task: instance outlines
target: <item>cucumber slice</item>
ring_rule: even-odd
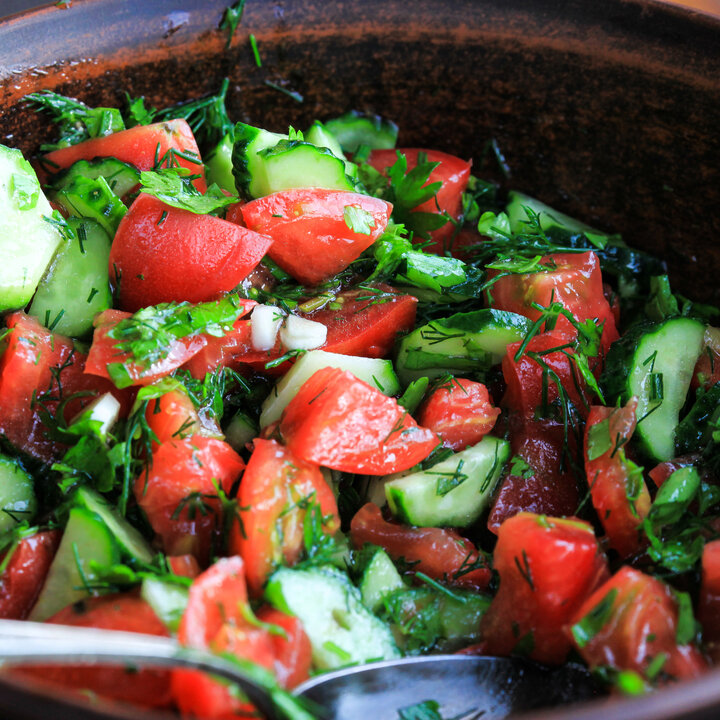
[[[233,149],[233,137],[232,133],[228,133],[212,151],[210,155],[205,161],[207,181],[209,185],[216,184],[222,189],[229,192],[234,195],[237,193],[233,171],[232,153]]]
[[[510,224],[511,231],[515,234],[528,231],[532,226],[525,208],[529,209],[538,215],[540,226],[545,232],[554,228],[559,227],[575,233],[581,233],[589,237],[607,240],[610,236],[578,220],[556,210],[537,199],[516,191],[509,191],[508,196],[508,202],[506,210]]]
[[[245,445],[253,440],[259,433],[259,429],[256,422],[247,414],[243,412],[239,412],[232,418],[225,431],[225,439],[237,453],[245,449]]]
[[[76,236],[70,238],[64,238],[55,258],[39,285],[28,312],[56,332],[73,337],[81,337],[91,330],[94,316],[112,306],[112,298],[109,283],[109,259],[111,243],[108,235],[99,224],[89,219],[70,218],[67,223]]]
[[[79,160],[53,178],[52,186],[55,191],[59,191],[70,186],[77,177],[96,179],[100,177],[104,178],[111,191],[118,197],[122,197],[136,188],[140,183],[140,173],[137,168],[113,157],[90,160]]]
[[[141,588],[141,596],[151,607],[158,617],[171,633],[176,633],[185,610],[187,606],[189,593],[188,589],[178,584],[165,581],[159,578],[148,577],[143,580]]]
[[[325,147],[318,147],[308,142],[295,140],[238,122],[235,128],[235,141],[232,154],[233,170],[237,187],[252,197],[258,198],[278,191],[302,187],[315,187],[355,191],[355,183],[346,173],[344,160]]]
[[[0,145],[0,311],[24,307],[30,300],[61,242],[61,235],[54,225],[46,219],[52,216],[53,210],[41,189],[35,173],[20,151]]]
[[[270,132],[244,123],[236,123],[234,130],[234,142],[232,150],[232,161],[235,184],[240,191],[252,197],[259,197],[269,193],[264,192],[267,182],[264,164],[257,152],[272,147],[289,136]]]
[[[384,598],[392,591],[405,587],[401,576],[387,553],[381,548],[377,548],[368,563],[362,576],[359,587],[364,605],[372,611],[377,612],[382,606]]]
[[[412,525],[424,527],[442,526],[465,527],[476,521],[488,505],[510,454],[509,441],[487,436],[477,444],[451,456],[427,469],[387,481],[385,485],[385,494],[393,514],[403,521]]]
[[[345,173],[356,181],[358,177],[358,166],[353,162],[346,158],[342,148],[336,137],[325,128],[321,122],[316,120],[308,131],[304,133],[305,140],[319,148],[327,148],[337,157],[343,160],[345,165]]]
[[[315,350],[304,354],[283,377],[276,385],[263,403],[259,426],[265,427],[280,419],[282,412],[304,383],[318,370],[329,367],[337,368],[351,372],[360,379],[375,387],[388,396],[396,395],[400,390],[400,385],[390,360],[345,355]]]
[[[395,147],[397,141],[398,131],[397,125],[391,121],[387,120],[375,115],[365,115],[356,111],[350,111],[344,115],[327,121],[324,128],[335,137],[345,153],[355,153],[361,145],[374,149],[391,149]]]
[[[473,592],[454,589],[450,594],[431,588],[416,587],[396,590],[386,596],[381,617],[391,623],[402,649],[409,654],[431,651],[451,652],[478,641],[480,637],[480,621],[490,604],[491,598]]]
[[[127,211],[127,209],[118,196],[114,194],[104,177],[100,176],[94,179],[78,175],[68,185],[58,192],[54,199],[64,207],[70,215],[95,220],[107,232],[110,237],[114,237],[117,227]]]
[[[509,312],[490,309],[484,309],[465,313],[458,313],[449,317],[434,320],[401,339],[396,362],[397,372],[404,385],[421,377],[432,378],[459,371],[483,371],[500,361],[509,343],[522,340],[532,326],[532,322],[523,316]]]
[[[44,585],[37,601],[30,614],[29,619],[35,621],[45,621],[60,610],[93,594],[92,584],[96,577],[91,568],[91,562],[106,566],[118,563],[120,558],[117,545],[106,525],[93,513],[83,508],[70,509],[69,518],[59,548],[51,565]]]
[[[347,575],[329,567],[305,570],[282,568],[271,576],[265,591],[266,597],[270,603],[282,611],[296,615],[301,621],[311,643],[314,666],[319,669],[332,669],[352,664],[396,658],[400,655],[389,628],[369,611],[362,603],[359,591],[351,583]]]
[[[112,505],[101,495],[86,487],[81,487],[75,492],[74,501],[75,505],[93,514],[104,524],[119,547],[122,553],[130,559],[146,565],[152,564],[154,557],[154,553],[149,544],[136,528],[120,515]]]
[[[634,327],[610,347],[601,381],[609,403],[614,403],[619,397],[624,404],[633,396],[638,396],[636,437],[644,453],[659,462],[670,460],[675,455],[675,439],[680,410],[684,405],[695,365],[703,347],[704,325],[695,319],[677,317],[658,323],[645,323]]]
[[[22,521],[32,522],[37,510],[37,501],[34,489],[34,482],[32,476],[25,471],[16,459],[0,455],[0,534],[10,530]]]

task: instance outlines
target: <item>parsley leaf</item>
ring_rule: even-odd
[[[147,125],[153,122],[157,111],[154,107],[145,107],[144,97],[132,98],[126,91],[127,110],[124,117],[127,127],[131,127],[139,125]]]
[[[511,460],[509,474],[513,476],[520,477],[524,479],[528,479],[534,476],[534,470],[520,455],[514,455]]]
[[[441,706],[435,701],[431,700],[427,700],[398,710],[398,714],[399,720],[444,720],[439,711]]]
[[[368,211],[356,206],[349,205],[344,207],[343,215],[346,226],[355,233],[366,235],[370,235],[372,230],[376,225],[373,215]]]
[[[157,198],[168,205],[198,214],[208,214],[237,202],[237,197],[225,195],[216,184],[210,185],[205,196],[196,189],[192,182],[197,176],[192,174],[189,169],[182,167],[158,168],[153,171],[141,171],[140,180],[144,192]]]

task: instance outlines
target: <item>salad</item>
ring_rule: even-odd
[[[712,327],[720,311],[673,294],[663,262],[526,195],[480,179],[481,165],[437,150],[397,147],[398,128],[385,119],[353,113],[284,134],[229,120],[225,107],[226,82],[217,95],[158,110],[130,96],[123,108],[99,108],[47,91],[27,97],[59,127],[58,141],[43,147],[34,169],[18,150],[0,147],[0,307],[4,314],[0,371],[0,617],[174,635],[180,643],[246,659],[267,670],[267,684],[289,690],[316,672],[405,655],[440,652],[519,655],[552,665],[580,658],[613,691],[636,694],[702,673],[720,657],[720,488],[717,482],[720,399],[720,331]],[[253,711],[235,690],[199,672],[32,666],[15,672],[146,707],[175,708],[186,717],[233,718]],[[426,702],[423,717],[441,717]]]

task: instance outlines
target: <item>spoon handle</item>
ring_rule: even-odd
[[[0,620],[0,661],[4,664],[24,664],[36,662],[59,664],[73,663],[126,664],[171,668],[182,667],[203,671],[236,683],[258,710],[269,720],[284,720],[291,717],[297,720],[314,717],[299,707],[291,708],[292,700],[286,693],[272,691],[268,686],[264,671],[259,673],[257,667],[246,661],[219,656],[198,649],[181,647],[171,638],[135,633],[25,621]]]

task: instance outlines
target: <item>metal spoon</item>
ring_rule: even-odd
[[[256,671],[252,665],[200,650],[180,647],[173,639],[141,634],[20,621],[0,620],[0,657],[5,664],[68,663],[131,664],[141,666],[185,667],[208,672],[237,684],[268,720],[310,720],[315,717],[342,720],[397,720],[399,710],[426,700],[437,701],[442,717],[465,720],[505,718],[508,714],[589,698],[597,694],[597,689],[586,670],[576,665],[553,669],[517,659],[454,655],[438,655],[379,662],[320,675],[296,687],[292,696],[272,687],[264,673]]]

